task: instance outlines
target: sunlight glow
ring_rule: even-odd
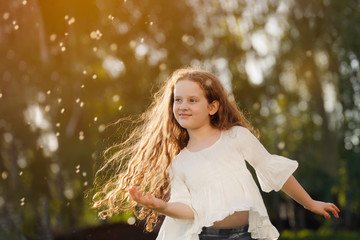
[[[249,55],[246,59],[245,70],[246,68],[246,71],[247,75],[248,73],[249,79],[253,84],[258,85],[262,84],[264,79],[263,80],[263,75],[261,70],[259,69],[257,59],[256,61],[255,57],[249,54]]]
[[[38,143],[39,146],[43,146],[43,152],[45,156],[51,156],[53,152],[57,151],[59,146],[58,140],[56,134],[50,132],[48,133],[42,133],[39,138],[37,143]]]
[[[329,83],[324,83],[323,86],[322,91],[323,89],[324,105],[325,111],[331,113],[329,112],[333,112],[335,110],[336,100],[336,92],[334,84],[327,82]]]
[[[111,78],[116,78],[118,77],[125,72],[125,66],[122,60],[116,58],[112,56],[107,56],[104,60],[102,64],[103,68],[105,69]]]
[[[35,105],[30,105],[25,111],[24,113],[25,121],[30,123],[32,127],[39,128],[45,130],[50,128],[50,124],[48,120],[46,118],[45,120],[44,114],[42,110],[38,104],[33,104]]]

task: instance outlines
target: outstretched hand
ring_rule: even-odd
[[[327,203],[319,201],[316,201],[314,200],[311,206],[309,206],[308,210],[312,211],[313,213],[318,214],[323,216],[327,219],[331,219],[331,215],[327,212],[331,212],[334,216],[335,218],[339,218],[338,212],[339,214],[340,210],[339,209],[335,204],[331,203]]]
[[[144,194],[140,191],[134,186],[133,186],[129,188],[129,192],[132,199],[138,203],[140,205],[146,208],[148,208],[157,211],[163,211],[167,206],[167,202],[164,201],[158,198],[152,196],[151,193],[147,192],[149,193]]]

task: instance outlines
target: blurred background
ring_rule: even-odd
[[[286,0],[195,0],[179,1],[157,0],[1,0],[0,5],[0,239],[37,239],[41,240],[66,239],[155,239],[156,233],[145,234],[141,222],[136,221],[129,212],[101,222],[90,205],[91,197],[86,193],[92,186],[95,173],[102,161],[102,153],[107,147],[121,139],[123,129],[110,124],[119,118],[140,114],[150,103],[152,95],[172,71],[185,65],[202,66],[215,73],[261,133],[261,141],[271,153],[282,155],[299,161],[300,166],[295,175],[314,199],[335,202],[341,209],[341,219],[326,220],[307,211],[280,192],[263,195],[272,221],[281,233],[281,239],[360,239],[360,143],[360,80],[359,67],[360,45],[360,2],[355,0],[341,1],[332,0],[304,1]]]

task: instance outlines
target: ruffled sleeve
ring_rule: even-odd
[[[174,162],[173,160],[173,164],[170,166],[169,173],[171,183],[170,198],[169,202],[178,202],[183,203],[191,207],[191,196],[188,188],[185,183],[184,179],[181,174],[181,173]]]
[[[240,148],[245,160],[254,168],[262,190],[265,192],[275,191],[279,191],[287,180],[293,173],[297,169],[298,165],[297,161],[291,160],[287,158],[281,156],[275,155],[270,154],[254,135],[247,129],[243,127],[237,127],[237,137],[241,139],[240,144]]]

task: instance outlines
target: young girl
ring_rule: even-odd
[[[146,229],[151,232],[159,214],[166,215],[156,240],[258,239],[277,239],[280,235],[270,221],[258,188],[246,166],[245,160],[254,168],[262,190],[266,192],[282,190],[307,209],[330,219],[330,211],[337,219],[339,210],[334,204],[316,201],[311,198],[292,175],[298,165],[298,162],[279,156],[269,154],[253,133],[251,126],[242,113],[229,98],[217,77],[209,72],[195,68],[184,68],[174,72],[156,95],[154,102],[141,117],[141,123],[130,135],[126,141],[109,149],[113,154],[103,168],[119,165],[116,175],[94,197],[94,207],[102,210],[99,215],[103,218],[127,209],[133,209],[139,219],[146,219]],[[128,164],[122,164],[125,160]]]

